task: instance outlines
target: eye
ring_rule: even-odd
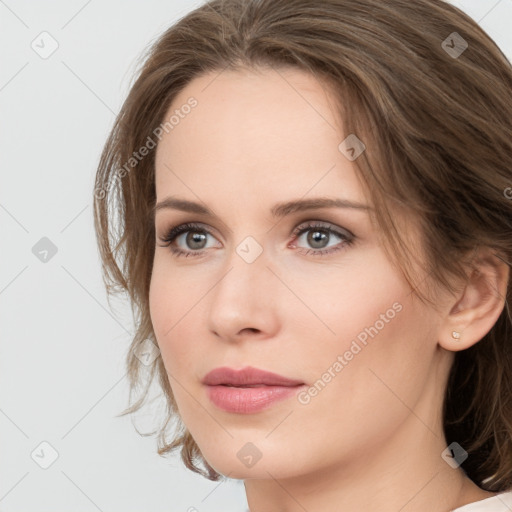
[[[305,237],[305,243],[311,245],[310,249],[301,247],[297,252],[309,255],[324,255],[336,252],[349,246],[354,242],[355,236],[347,230],[338,227],[334,228],[329,224],[316,221],[305,224],[307,225],[302,224],[293,231],[294,241],[302,238],[309,231],[309,235]],[[161,242],[165,244],[164,247],[169,247],[172,253],[178,257],[201,256],[205,249],[212,248],[206,245],[208,236],[213,236],[209,230],[196,223],[187,223],[176,226],[170,229],[164,237],[160,238]],[[329,248],[327,244],[333,236],[341,241]],[[179,247],[180,242],[185,245],[185,250]],[[289,247],[296,248],[295,243]]]
[[[199,256],[203,250],[207,248],[204,244],[210,232],[196,223],[187,223],[171,228],[164,237],[160,240],[169,247],[172,253],[178,256]],[[184,250],[174,247],[173,243],[176,239],[177,243],[181,240],[185,242],[193,251]]]
[[[350,245],[354,242],[355,236],[350,232],[344,229],[331,227],[332,225],[319,222],[312,222],[304,226],[302,225],[295,229],[293,233],[298,240],[306,234],[305,240],[306,244],[310,245],[313,249],[301,249],[300,253],[308,255],[324,255],[333,253],[343,249]],[[342,241],[327,249],[327,243],[334,237]]]

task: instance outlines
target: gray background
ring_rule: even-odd
[[[156,439],[138,436],[129,417],[115,418],[128,403],[128,390],[123,363],[133,328],[128,304],[113,301],[114,313],[109,308],[102,282],[93,228],[91,198],[94,175],[101,148],[131,83],[136,61],[146,47],[174,21],[203,2],[186,0],[163,1],[75,0],[31,1],[0,0],[0,156],[1,160],[0,215],[2,234],[0,276],[1,341],[0,345],[0,512],[112,511],[189,511],[208,512],[245,511],[246,500],[242,481],[211,482],[185,469],[177,455],[166,458],[156,455]],[[512,0],[462,0],[453,2],[479,22],[512,61]],[[151,412],[137,415],[136,424],[143,430],[153,427]],[[41,443],[49,442],[59,457],[45,470],[39,465],[51,462],[51,449]],[[58,252],[46,254],[46,263],[40,260],[49,244],[48,239]],[[54,40],[59,46],[47,59],[39,55],[50,50]]]

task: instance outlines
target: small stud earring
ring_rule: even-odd
[[[457,340],[459,340],[461,336],[461,334],[457,331],[453,331],[452,333],[452,337]]]

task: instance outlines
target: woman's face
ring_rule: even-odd
[[[339,467],[353,474],[370,454],[376,461],[383,450],[399,449],[401,441],[412,437],[428,449],[441,424],[438,416],[451,354],[440,349],[436,341],[440,315],[420,302],[384,253],[377,227],[372,223],[370,205],[357,178],[353,162],[354,138],[339,146],[351,134],[343,134],[330,97],[315,78],[299,70],[264,70],[257,73],[228,71],[207,74],[190,83],[175,100],[165,119],[174,114],[173,129],[163,135],[156,153],[156,191],[158,204],[169,198],[192,202],[212,213],[184,211],[167,204],[156,209],[156,246],[150,293],[150,311],[155,334],[182,419],[210,465],[230,478],[284,478]],[[304,385],[287,388],[280,400],[266,401],[270,389],[278,393],[284,388],[243,389],[224,386],[215,388],[232,406],[210,400],[210,388],[201,382],[210,371],[221,366],[239,370],[248,366],[282,375]],[[342,200],[346,206],[303,208],[275,208],[283,203],[317,199]],[[163,241],[171,228],[193,222],[169,244]]]

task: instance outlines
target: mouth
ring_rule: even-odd
[[[278,402],[292,397],[299,390],[306,386],[304,382],[264,370],[248,367],[238,370],[226,367],[221,367],[213,370],[206,375],[202,381],[206,388],[207,396],[216,407],[226,412],[241,414],[256,413],[269,408]]]

